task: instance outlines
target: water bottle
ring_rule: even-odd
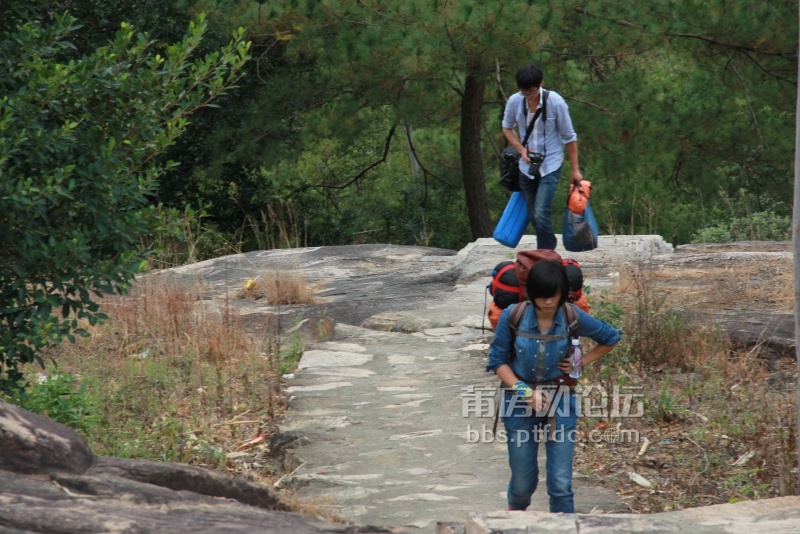
[[[572,341],[569,370],[569,376],[576,379],[581,377],[582,373],[582,352],[579,338],[573,338]]]

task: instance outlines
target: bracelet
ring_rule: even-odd
[[[517,381],[511,389],[518,396],[524,399],[527,399],[533,396],[533,389],[524,382],[522,381]]]

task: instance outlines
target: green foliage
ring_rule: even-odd
[[[728,502],[733,503],[745,500],[755,500],[769,496],[772,492],[773,488],[771,483],[758,483],[758,475],[761,470],[757,468],[749,469],[744,472],[735,473],[728,479],[723,482],[723,487],[730,492],[733,493]]]
[[[752,240],[775,241],[791,240],[791,231],[792,225],[790,217],[777,215],[773,212],[757,212],[748,217],[736,217],[727,222],[723,222],[698,231],[693,238],[693,243],[721,243]]]
[[[792,226],[790,211],[784,202],[773,202],[768,195],[759,200],[750,195],[744,190],[740,190],[738,197],[730,198],[722,191],[720,195],[722,200],[721,207],[714,210],[712,214],[716,222],[696,232],[693,239],[694,243],[720,243],[753,240],[776,241],[791,240]],[[780,215],[777,211],[788,214]],[[727,211],[722,210],[727,206]],[[761,211],[766,207],[767,211]]]
[[[220,99],[223,110],[202,110],[164,157],[182,162],[162,176],[157,198],[168,207],[207,206],[202,247],[205,255],[264,247],[385,242],[462,248],[473,237],[470,218],[486,209],[490,222],[498,221],[509,196],[495,182],[498,149],[505,145],[499,122],[505,98],[516,89],[513,74],[519,65],[535,61],[545,69],[545,85],[566,97],[578,133],[582,172],[594,184],[592,204],[603,233],[659,234],[675,244],[688,242],[702,229],[714,239],[727,238],[720,224],[732,218],[715,213],[724,203],[715,195],[720,186],[728,197],[745,188],[760,207],[749,213],[774,211],[776,218],[757,222],[760,236],[779,235],[787,211],[766,205],[770,194],[787,189],[792,179],[797,46],[796,4],[789,2],[669,0],[660,4],[588,1],[579,6],[562,0],[541,3],[519,0],[441,2],[430,0],[369,2],[304,0],[259,2],[198,0],[192,2],[87,0],[71,7],[84,25],[68,55],[75,58],[112,38],[121,20],[133,21],[157,37],[175,37],[187,16],[203,10],[212,13],[207,40],[224,43],[231,29],[244,24],[257,52],[237,90]],[[470,122],[464,112],[468,81],[479,83],[480,117]],[[474,192],[487,202],[475,208],[464,199]],[[560,188],[554,206],[564,205],[567,183]],[[465,141],[460,135],[477,123],[473,137]],[[555,222],[557,232],[562,221],[557,208]],[[45,21],[48,9],[38,9]]]
[[[88,395],[85,383],[81,383],[79,388],[75,390],[76,378],[66,373],[56,373],[48,376],[41,374],[39,380],[16,391],[8,400],[13,403],[32,412],[42,415],[79,431],[87,436],[102,424],[98,401]]]
[[[151,205],[161,175],[176,163],[157,160],[186,128],[189,115],[233,87],[250,49],[240,29],[228,45],[201,58],[194,56],[207,25],[203,15],[191,24],[183,39],[156,52],[154,42],[124,22],[111,43],[76,58],[69,38],[77,28],[77,21],[68,15],[55,15],[52,25],[43,25],[34,18],[2,16],[11,13],[25,13],[22,1],[3,2],[0,12],[0,166],[0,251],[0,381],[8,389],[22,378],[18,365],[34,361],[44,364],[37,351],[86,332],[81,326],[104,319],[95,297],[125,290],[135,274],[144,267],[147,251],[137,251],[141,238],[166,230],[162,212]]]
[[[623,308],[618,304],[609,299],[610,291],[606,289],[601,291],[599,297],[595,298],[595,294],[591,291],[591,287],[587,286],[584,289],[593,317],[608,323],[616,328],[621,328],[625,312]]]
[[[295,371],[303,353],[303,341],[299,330],[293,334],[288,345],[280,350],[279,355],[278,373],[281,375],[294,372]]]
[[[659,392],[658,399],[653,407],[650,403],[646,401],[647,406],[656,420],[665,423],[671,423],[676,421],[687,411],[680,403],[681,399],[696,392],[689,390],[685,390],[676,395],[673,394],[670,388],[669,380],[667,380]]]

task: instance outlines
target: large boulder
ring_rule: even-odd
[[[95,457],[83,439],[69,428],[10,404],[0,403],[0,532],[30,532],[75,534],[109,532],[133,533],[146,532],[178,532],[211,533],[223,532],[320,533],[385,533],[390,531],[377,527],[357,527],[286,512],[291,508],[269,487],[231,478],[221,473],[186,465],[138,460]]]
[[[10,404],[0,401],[0,450],[4,451],[0,457],[0,469],[20,473],[41,473],[62,472],[79,474],[84,472],[94,463],[94,456],[85,441],[72,430],[45,417],[34,414]]]

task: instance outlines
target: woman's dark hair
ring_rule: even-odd
[[[543,72],[537,65],[531,64],[519,68],[515,75],[517,83],[519,89],[527,90],[533,87],[538,87],[542,84],[543,78]]]
[[[559,307],[564,305],[567,301],[569,294],[569,284],[565,268],[562,263],[554,260],[541,260],[536,263],[529,272],[526,281],[526,288],[529,298],[533,303],[536,298],[548,298],[560,294]]]

